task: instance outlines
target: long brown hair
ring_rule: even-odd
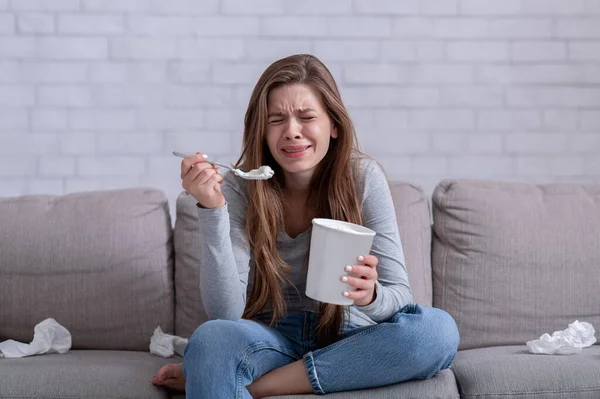
[[[338,132],[338,138],[330,140],[329,150],[313,176],[310,189],[317,199],[316,217],[335,219],[360,224],[362,220],[351,161],[353,153],[359,153],[355,129],[344,105],[337,85],[329,70],[322,62],[312,55],[300,54],[280,59],[268,67],[260,77],[252,93],[244,120],[243,150],[236,166],[244,170],[254,169],[264,165],[270,165],[278,176],[281,169],[272,156],[266,142],[268,96],[273,89],[287,84],[302,84],[307,85],[319,92],[327,112]],[[243,317],[251,319],[257,316],[270,300],[273,311],[272,323],[285,314],[286,308],[282,287],[288,280],[289,265],[284,262],[277,250],[276,245],[278,233],[284,226],[284,211],[281,181],[276,178],[263,181],[249,181],[249,195],[247,216],[245,226],[255,264],[254,271],[254,283],[246,305]],[[317,328],[317,343],[322,347],[337,340],[344,321],[344,306],[321,303],[319,311],[319,320]]]

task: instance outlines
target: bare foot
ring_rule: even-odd
[[[177,364],[168,364],[162,367],[154,377],[153,376],[152,383],[158,386],[162,386],[170,390],[182,392],[186,391],[185,390],[186,380],[183,371],[182,363]]]

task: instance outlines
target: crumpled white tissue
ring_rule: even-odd
[[[34,326],[34,336],[32,342],[28,344],[23,343],[12,340],[7,340],[0,343],[0,357],[9,358],[18,358],[35,355],[39,355],[48,353],[57,353],[64,354],[70,349],[72,344],[71,335],[69,331],[52,318],[48,318]]]
[[[551,336],[547,333],[543,334],[538,340],[528,341],[526,344],[530,353],[537,354],[560,354],[564,355],[577,354],[581,352],[583,348],[593,345],[596,341],[595,334],[595,330],[591,324],[586,322],[580,322],[577,320],[570,324],[568,328],[563,331],[555,331]]]
[[[154,331],[150,343],[150,352],[155,355],[167,358],[173,356],[175,352],[182,357],[188,341],[188,339],[173,335],[164,333],[159,325]]]

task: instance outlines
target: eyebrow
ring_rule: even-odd
[[[295,110],[300,113],[312,112],[316,112],[316,110],[311,108],[304,108],[300,109]],[[283,113],[279,111],[277,112],[272,112],[268,113],[268,117],[277,116],[283,116]]]

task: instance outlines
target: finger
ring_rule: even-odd
[[[358,263],[366,265],[372,267],[376,267],[378,264],[378,259],[377,257],[373,255],[368,254],[366,255],[360,255],[357,257]]]
[[[369,266],[357,265],[347,265],[343,270],[348,274],[356,277],[368,279],[375,280],[379,277],[375,268]]]
[[[205,162],[208,157],[206,154],[201,153],[197,153],[188,156],[182,160],[181,165],[181,175],[182,179],[196,164],[201,164]]]
[[[354,291],[345,291],[341,294],[346,298],[348,298],[354,300],[354,301],[364,299],[370,294],[370,291],[364,290],[356,290]]]
[[[207,183],[218,173],[215,169],[211,168],[205,168],[198,176],[194,181],[198,184],[203,185]]]
[[[217,183],[221,184],[224,180],[224,176],[218,173],[214,175],[213,178]]]
[[[341,281],[347,284],[352,287],[354,287],[360,290],[372,290],[374,286],[374,281],[350,276],[342,276]]]

